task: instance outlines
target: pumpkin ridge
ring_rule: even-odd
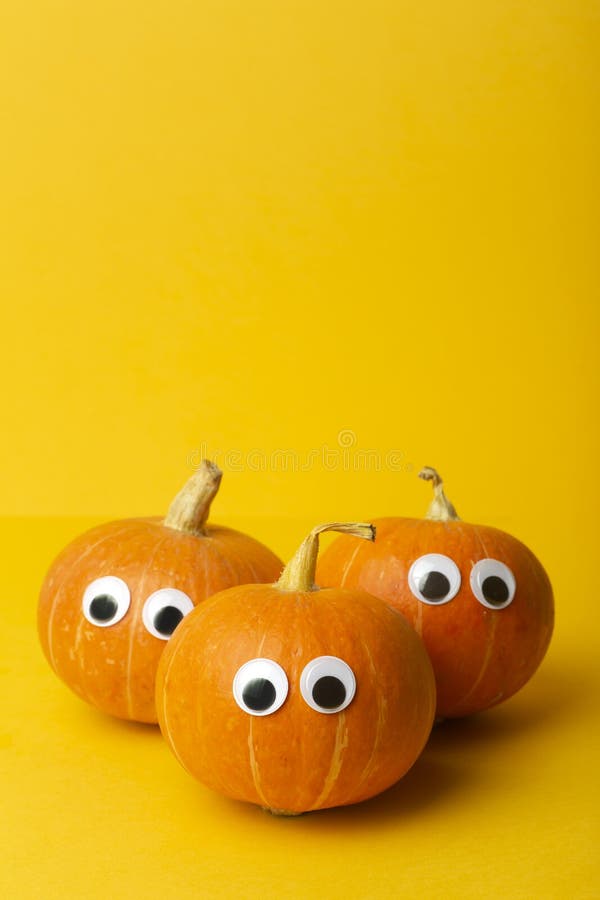
[[[258,584],[259,582],[258,574],[251,560],[247,559],[245,561],[250,570],[251,575],[253,580]],[[240,558],[242,557],[237,557]]]
[[[75,563],[72,562],[67,566],[59,587],[55,591],[48,618],[47,632],[48,646],[48,651],[52,667],[58,675],[58,670],[53,650],[53,638],[52,634],[53,628],[54,618],[58,604],[59,598],[67,583],[71,573],[71,569],[79,565],[81,561],[88,557],[90,553],[103,543],[106,540],[125,533],[130,529],[130,523],[127,526],[111,534],[104,533],[97,541],[87,547],[77,558]]]
[[[262,788],[262,781],[260,773],[260,768],[254,748],[254,737],[253,732],[254,716],[249,716],[250,721],[249,726],[248,740],[250,769],[254,786],[262,804],[266,807],[271,808]],[[269,615],[265,617],[265,627],[263,635],[257,647],[256,654],[257,658],[262,656],[264,645],[270,633],[272,620],[275,614],[277,601],[268,604]]]
[[[81,615],[77,628],[73,647],[73,651],[76,657],[78,656],[84,625],[85,627],[86,622],[85,617]]]
[[[480,543],[485,557],[489,559],[489,552],[486,546],[481,533],[481,527],[476,525],[477,526],[473,526],[474,531]]]
[[[239,551],[237,537],[229,541],[227,548],[227,558],[217,534],[211,534],[209,532],[208,536],[219,554],[224,558],[232,574],[236,574],[236,584],[243,583],[241,574],[244,570],[244,566],[248,569],[251,581],[254,583],[262,583],[250,559],[243,556]],[[230,561],[232,554],[239,565],[239,569],[237,575],[233,570]],[[244,572],[244,578],[246,577]]]
[[[262,784],[260,775],[260,771],[254,748],[254,740],[253,731],[254,717],[250,716],[248,735],[249,763],[253,782],[256,792],[263,806],[270,808],[271,804],[267,800],[262,788]]]
[[[370,756],[361,775],[357,784],[357,788],[365,782],[372,773],[373,765],[380,742],[385,720],[385,704],[383,694],[379,692],[377,694],[377,709],[378,715],[376,732]],[[368,659],[371,671],[376,682],[376,675],[377,671],[370,651],[364,639],[361,643]]]
[[[329,767],[320,792],[311,809],[321,808],[324,802],[334,789],[343,765],[343,755],[349,741],[346,710],[340,712],[335,734]],[[317,593],[311,592],[309,596],[309,604],[314,609],[318,609],[322,603],[327,603],[329,610],[329,623],[333,634],[343,633],[346,619],[343,609],[335,602],[331,604],[328,600],[327,595],[322,592]],[[345,733],[340,732],[343,726]]]
[[[488,622],[488,639],[486,643],[486,649],[481,667],[473,683],[467,693],[457,701],[455,705],[458,708],[469,699],[475,692],[481,683],[485,675],[491,659],[498,620],[497,617],[489,617]]]
[[[470,698],[475,692],[483,680],[492,656],[493,646],[495,638],[496,628],[498,621],[497,617],[488,617],[487,630],[488,638],[482,664],[478,673],[469,689],[456,703],[457,709]],[[490,558],[489,552],[481,534],[481,530],[479,526],[473,526],[473,532],[476,536],[481,546],[485,558]]]
[[[344,752],[347,747],[349,742],[345,711],[338,713],[339,717],[337,724],[335,740],[330,766],[324,781],[323,787],[318,797],[310,809],[316,809],[321,808],[324,802],[331,793],[334,788],[342,767]]]
[[[232,580],[232,586],[239,584],[239,578],[236,577],[235,571],[227,555],[217,541],[213,539],[214,540],[209,540],[209,546],[214,555],[220,560],[223,569],[226,569],[229,573]],[[215,591],[208,591],[208,584],[207,587],[207,596],[211,596]]]
[[[163,689],[162,693],[162,714],[160,727],[164,735],[171,750],[186,772],[193,775],[178,752],[176,744],[173,739],[168,719],[166,697],[166,693]],[[166,649],[163,655],[166,660],[166,664],[162,678],[162,682],[166,687],[168,685],[170,672],[180,647],[183,642],[181,640],[179,643],[175,643]],[[158,712],[158,697],[156,700],[157,714]],[[166,653],[170,651],[170,657],[166,657]]]
[[[141,616],[134,616],[129,632],[129,636],[128,651],[126,663],[126,680],[125,678],[128,717],[134,718],[131,685],[131,671],[133,655],[134,641],[134,637],[137,633],[137,629],[142,622],[142,617]],[[165,535],[159,539],[146,563],[142,576],[136,587],[136,590],[140,598],[141,608],[143,608],[144,599],[143,590],[147,577],[148,570],[156,557],[160,548],[163,546],[168,539],[168,535]]]
[[[417,607],[417,612],[415,620],[413,625],[419,637],[423,637],[423,604],[418,602]]]
[[[140,534],[138,527],[141,520],[147,527],[146,534],[152,536],[156,534],[156,529],[154,524],[145,519],[139,520],[135,522],[136,527],[129,536],[119,543],[121,549],[126,546],[131,542],[136,545],[140,539]],[[134,621],[136,614],[136,606],[134,602],[135,593],[132,585],[127,585],[130,589],[131,601],[131,606],[127,616],[128,621]],[[86,692],[85,697],[86,701],[101,708],[95,697],[94,691],[88,683],[86,686]],[[82,616],[78,626],[78,630],[86,627],[86,619]],[[111,539],[122,534],[121,529],[119,531],[112,533],[108,536]],[[125,696],[127,693],[127,682],[125,685]],[[126,718],[119,713],[114,714]],[[85,672],[85,665],[82,670]],[[82,667],[80,664],[80,671]]]
[[[358,553],[361,550],[362,546],[359,542],[357,545],[344,569],[340,583],[340,587],[344,587],[346,577],[347,577]]]

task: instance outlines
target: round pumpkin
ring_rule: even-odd
[[[193,606],[219,590],[239,583],[272,581],[281,571],[283,564],[267,547],[243,533],[206,522],[210,505],[220,485],[221,471],[206,460],[175,498],[165,519],[157,517],[129,519],[105,523],[79,536],[63,550],[48,571],[41,590],[38,611],[39,637],[46,657],[57,675],[81,698],[114,716],[149,723],[156,722],[154,695],[156,671],[166,641]]]
[[[235,586],[212,597],[189,615],[167,647],[157,674],[157,709],[162,733],[184,768],[204,784],[225,796],[257,804],[275,813],[290,815],[312,810],[355,803],[376,795],[397,781],[417,759],[431,730],[435,707],[435,685],[431,666],[422,642],[403,616],[361,589],[318,589],[313,585],[319,533],[333,529],[373,539],[373,526],[335,523],[314,528],[276,584]]]
[[[427,647],[436,674],[438,717],[460,717],[492,707],[514,694],[531,678],[545,654],[553,632],[553,593],[547,574],[534,554],[516,538],[496,528],[464,523],[446,497],[438,472],[427,466],[419,476],[433,482],[434,497],[426,518],[375,518],[379,538],[374,546],[358,546],[342,536],[334,541],[320,559],[317,573],[320,585],[368,590],[408,617]]]

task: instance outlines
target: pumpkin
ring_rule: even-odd
[[[157,674],[157,709],[162,733],[181,764],[203,784],[228,797],[254,803],[274,813],[289,815],[362,801],[391,786],[408,770],[420,753],[432,728],[435,705],[435,685],[431,666],[422,642],[403,616],[361,589],[317,589],[314,580],[319,533],[334,530],[373,540],[372,525],[334,523],[314,528],[275,584],[237,586],[215,595],[188,616],[167,647]]]
[[[240,583],[273,580],[281,571],[283,563],[271,551],[253,538],[231,529],[207,523],[209,507],[219,488],[221,473],[215,465],[205,460],[173,501],[166,517],[135,518],[110,522],[89,530],[69,544],[52,564],[42,585],[38,611],[38,631],[43,650],[54,672],[81,698],[114,716],[142,722],[156,722],[154,695],[156,669],[166,641],[193,606],[221,589]]]
[[[425,518],[375,518],[379,541],[372,547],[356,546],[343,537],[336,539],[321,557],[318,570],[319,583],[328,586],[359,587],[375,594],[407,617],[425,643],[433,665],[437,686],[437,717],[459,717],[487,709],[514,695],[532,676],[547,651],[553,628],[553,595],[549,579],[540,562],[525,545],[510,535],[493,527],[468,524],[460,520],[455,509],[445,495],[441,478],[435,470],[428,466],[418,474],[433,483],[434,497]]]

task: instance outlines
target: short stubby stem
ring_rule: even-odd
[[[189,479],[173,500],[163,523],[165,526],[196,535],[201,536],[206,533],[205,527],[211,504],[219,489],[222,473],[215,463],[208,460],[203,460],[198,469]]]

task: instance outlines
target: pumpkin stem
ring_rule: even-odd
[[[261,807],[263,811],[277,817],[294,817],[299,816],[304,814],[301,812],[294,812],[286,810],[267,807]]]
[[[207,520],[211,504],[219,489],[222,473],[216,464],[208,460],[203,460],[198,469],[189,479],[172,501],[163,523],[165,526],[200,536],[206,533],[205,524]]]
[[[324,532],[335,531],[374,541],[376,532],[375,526],[365,523],[329,523],[317,526],[312,530],[302,543],[294,556],[285,567],[276,585],[280,589],[284,591],[311,591],[317,589],[314,583],[319,545],[319,535]]]
[[[436,521],[458,521],[459,517],[453,505],[446,496],[443,489],[443,483],[441,477],[435,469],[426,465],[418,474],[418,477],[433,483],[434,495],[427,512],[425,518]]]

